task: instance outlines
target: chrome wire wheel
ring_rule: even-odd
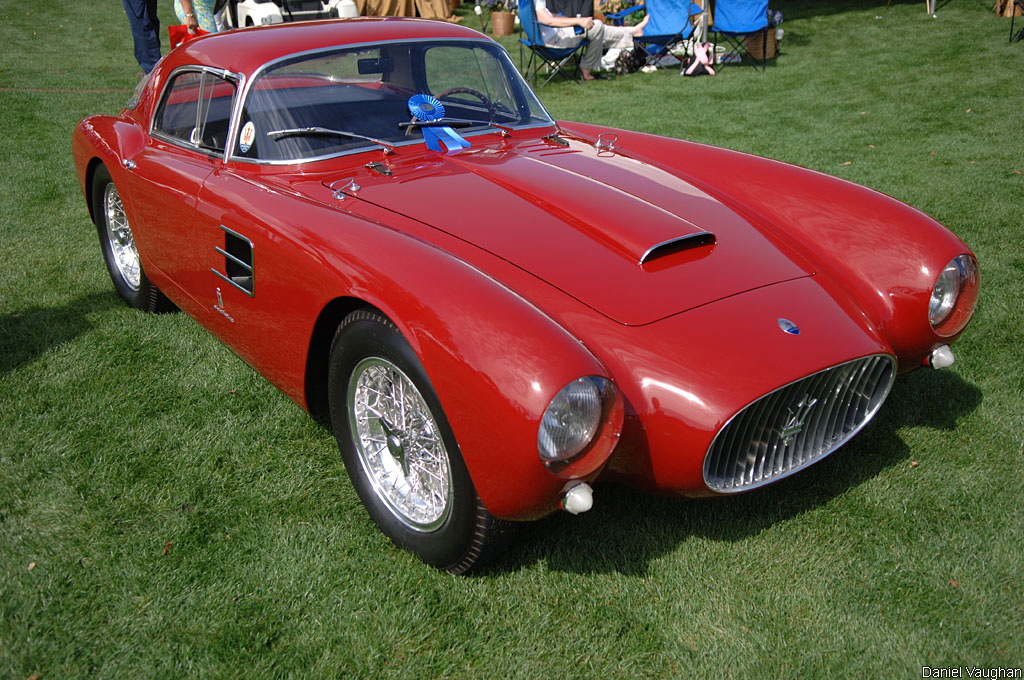
[[[384,358],[370,357],[359,362],[351,373],[347,393],[348,418],[355,451],[374,493],[404,525],[418,532],[430,532],[442,526],[452,512],[453,482],[449,456],[437,423],[427,403],[410,378],[394,364]]]
[[[103,199],[106,232],[114,265],[124,280],[125,284],[134,291],[138,291],[141,286],[141,264],[130,227],[118,191],[112,182],[107,184]]]

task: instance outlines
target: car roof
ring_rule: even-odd
[[[286,23],[232,30],[191,40],[168,54],[161,66],[165,69],[173,69],[186,64],[195,64],[211,66],[249,75],[269,61],[291,54],[328,47],[399,40],[438,39],[491,39],[472,29],[440,21],[397,17],[363,17],[352,19]]]

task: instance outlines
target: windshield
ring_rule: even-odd
[[[429,94],[442,102],[446,119],[458,119],[459,134],[466,135],[496,125],[507,128],[547,125],[554,123],[499,45],[480,41],[419,41],[401,42],[317,52],[284,60],[263,71],[252,85],[244,105],[234,152],[236,157],[265,161],[301,161],[382,146],[380,142],[395,145],[423,143],[422,128],[410,125],[409,98],[417,94]]]

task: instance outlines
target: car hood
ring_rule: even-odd
[[[777,249],[758,229],[725,204],[678,177],[654,165],[574,139],[513,142],[507,140],[488,146],[473,139],[473,147],[459,154],[406,156],[401,152],[387,158],[387,174],[371,171],[356,177],[357,191],[343,181],[350,195],[421,222],[470,243],[512,263],[616,321],[629,325],[642,325],[743,292],[810,274]],[[327,177],[323,181],[327,186],[345,178]]]

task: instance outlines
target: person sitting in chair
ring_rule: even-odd
[[[599,67],[604,48],[619,50],[633,48],[633,37],[642,35],[644,27],[650,18],[646,16],[638,25],[629,27],[609,26],[588,16],[567,17],[552,14],[547,7],[547,0],[534,0],[537,20],[543,44],[549,47],[561,48],[574,47],[585,37],[575,33],[575,27],[579,25],[584,31],[589,43],[580,65],[584,81],[597,79],[593,72]]]

